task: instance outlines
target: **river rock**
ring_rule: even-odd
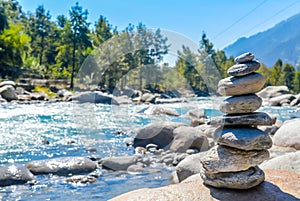
[[[70,183],[79,184],[90,184],[95,182],[98,180],[94,177],[89,175],[75,175],[66,179],[66,182]]]
[[[221,145],[222,146],[213,147],[204,158],[202,158],[201,162],[207,174],[223,172],[234,172],[246,170],[250,168],[258,165],[269,158],[269,152],[266,150],[256,150],[246,151],[225,146]]]
[[[100,103],[105,104],[118,104],[118,101],[114,99],[114,96],[109,95],[99,91],[89,91],[85,92],[81,92],[76,94],[69,98],[71,99],[71,100],[80,102],[81,103],[96,103],[96,104]]]
[[[244,94],[255,93],[261,90],[263,87],[266,81],[265,77],[258,73],[252,73],[247,75],[238,77],[230,77],[220,80],[218,84],[218,91],[221,95],[226,96],[242,95]]]
[[[268,104],[270,106],[281,106],[284,102],[289,104],[290,102],[296,98],[294,95],[290,94],[285,94],[283,95],[277,96],[269,99]]]
[[[137,156],[122,156],[118,157],[108,157],[101,159],[100,164],[101,162],[102,168],[103,168],[116,171],[125,171],[129,168],[128,167],[137,163],[139,157]]]
[[[170,145],[170,150],[176,152],[181,152],[183,153],[187,151],[187,149],[192,148],[198,149],[200,151],[204,151],[208,150],[209,146],[208,140],[204,133],[199,129],[195,128],[196,127],[181,126],[173,130],[173,135],[174,139],[172,141]]]
[[[285,94],[290,94],[289,90],[287,86],[268,86],[257,93],[258,96],[264,99],[268,99],[279,96]]]
[[[0,88],[0,94],[2,97],[3,98],[8,101],[17,100],[18,96],[17,98],[17,95],[15,91],[15,88],[11,85],[6,85]]]
[[[208,152],[202,152],[200,153],[199,153],[188,156],[177,165],[175,171],[179,182],[180,182],[193,175],[196,174],[200,173],[202,166],[200,162],[202,157],[203,158],[207,153]]]
[[[193,109],[188,111],[187,114],[189,116],[193,118],[194,118],[198,119],[203,118],[207,119],[207,115],[205,109],[203,108],[199,108],[201,109]]]
[[[144,110],[144,113],[150,115],[163,115],[176,116],[180,116],[180,114],[174,109],[166,107],[156,105],[152,105],[150,106]]]
[[[202,180],[199,180],[156,188],[144,188],[126,193],[118,196],[109,201],[121,201],[128,200],[133,201],[152,200],[175,201],[173,200],[184,201],[224,201],[274,201],[272,200],[281,201],[299,201],[300,195],[299,188],[300,190],[300,175],[282,170],[266,170],[265,173],[266,180],[259,185],[249,189],[245,190],[234,189],[218,188],[211,187],[207,185],[204,185]]]
[[[300,174],[300,151],[297,151],[293,153],[287,153],[283,155],[276,157],[267,161],[264,162],[259,166],[263,169],[275,169],[286,170],[290,172],[294,172],[298,174]]]
[[[170,122],[157,122],[148,125],[139,130],[138,131],[135,136],[133,142],[133,146],[136,147],[146,147],[146,145],[150,144],[154,144],[158,145],[158,149],[169,148],[169,146],[173,140],[174,139],[173,132],[174,129],[181,126],[185,126],[186,125],[182,123]]]
[[[260,65],[260,63],[256,61],[251,61],[240,64],[237,64],[231,67],[227,70],[227,73],[231,76],[243,76],[254,72],[259,69]]]
[[[261,107],[262,103],[262,99],[256,95],[254,94],[250,94],[246,95],[238,96],[233,96],[225,99],[220,105],[220,111],[227,114],[247,113],[253,112]]]
[[[0,87],[1,87],[5,86],[10,85],[14,87],[16,86],[16,83],[13,81],[3,81],[0,83]]]
[[[236,63],[242,63],[252,61],[254,58],[254,54],[250,53],[251,52],[247,52],[238,56],[234,59]]]
[[[146,93],[142,95],[140,101],[148,103],[154,103],[156,98],[156,96],[150,93]]]
[[[25,166],[35,175],[44,174],[66,175],[73,174],[73,175],[77,174],[88,173],[93,171],[96,169],[96,165],[93,161],[88,158],[84,157],[61,157],[59,158],[47,159],[28,162]]]
[[[257,167],[251,167],[248,169],[244,171],[234,172],[223,172],[215,174],[209,174],[202,172],[200,174],[205,184],[215,187],[220,188],[241,189],[248,189],[258,185],[264,181],[265,177],[264,173],[260,168],[256,166]]]
[[[8,164],[1,167],[0,168],[0,187],[12,185],[23,184],[29,181],[33,180],[34,176],[24,165],[16,164]]]
[[[272,125],[275,123],[276,119],[271,117],[266,113],[262,112],[256,112],[252,113],[246,114],[228,115],[217,117],[212,118],[209,124],[214,125],[235,126],[240,125],[238,126],[245,125]]]
[[[273,137],[274,146],[275,145],[285,147],[292,147],[298,150],[300,150],[300,118],[296,118],[296,119],[285,121],[281,127],[277,130]]]
[[[251,127],[225,127],[217,130],[216,131],[214,135],[214,140],[219,144],[243,150],[259,150],[268,149],[272,147],[272,140],[268,134],[258,129]]]

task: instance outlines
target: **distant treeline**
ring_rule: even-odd
[[[42,6],[38,6],[34,13],[24,13],[17,0],[0,0],[0,72],[2,79],[35,76],[50,79],[70,79],[70,88],[74,87],[75,76],[80,78],[83,82],[97,85],[103,89],[111,91],[116,87],[135,86],[136,88],[163,91],[171,90],[173,88],[189,88],[200,95],[214,91],[219,79],[226,77],[226,70],[234,64],[234,57],[227,58],[224,52],[213,48],[212,44],[203,32],[197,53],[191,51],[189,47],[183,46],[181,51],[178,51],[178,57],[174,67],[162,62],[170,47],[167,37],[162,35],[159,29],[154,31],[149,30],[145,25],[141,23],[135,26],[130,24],[123,30],[119,30],[108,22],[107,18],[100,15],[98,20],[92,25],[87,20],[88,12],[77,3],[70,8],[68,16],[60,15],[53,21],[49,12]],[[295,92],[300,92],[300,72],[295,70],[293,66],[278,60],[274,66],[268,69],[263,63],[260,71],[267,79],[267,85],[286,85]],[[105,42],[115,37],[121,40],[110,40],[108,51],[112,47],[118,48],[135,46],[134,51],[130,51],[110,61],[108,57],[112,52],[108,52],[98,47],[104,46]],[[94,63],[86,74],[78,77],[78,72],[82,64],[89,54],[95,56]],[[104,65],[106,70],[96,68],[103,68]]]

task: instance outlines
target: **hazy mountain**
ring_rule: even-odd
[[[283,21],[271,28],[263,32],[261,32],[248,38],[243,37],[239,39],[235,42],[224,49],[227,56],[236,56],[247,51],[254,53],[259,60],[264,63],[269,67],[272,67],[279,57],[285,62],[288,62],[295,66],[297,64],[299,68],[300,60],[300,13]]]

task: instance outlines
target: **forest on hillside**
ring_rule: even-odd
[[[213,43],[209,40],[204,32],[199,43],[198,53],[192,52],[189,47],[184,46],[178,51],[175,66],[171,66],[163,61],[170,48],[167,37],[163,35],[159,29],[154,31],[149,29],[142,23],[135,25],[129,24],[123,31],[113,26],[105,16],[99,15],[99,19],[93,23],[88,22],[88,11],[77,3],[69,9],[69,16],[59,15],[56,19],[52,18],[51,13],[42,5],[37,7],[34,13],[24,12],[17,0],[0,0],[0,73],[1,79],[37,78],[48,79],[64,79],[70,81],[70,89],[72,89],[78,77],[84,82],[94,84],[107,91],[111,91],[116,87],[122,87],[129,86],[135,88],[162,91],[188,86],[199,95],[203,95],[214,89],[220,78],[227,77],[226,70],[234,64],[233,56],[227,57],[224,51],[214,49]],[[292,92],[300,93],[300,71],[296,71],[290,63],[284,63],[280,59],[269,69],[262,63],[259,71],[268,79],[266,85],[286,85]],[[93,59],[88,71],[83,75],[78,74],[83,63],[91,54]],[[121,47],[134,49],[122,55],[112,51]],[[111,54],[119,55],[111,61]]]

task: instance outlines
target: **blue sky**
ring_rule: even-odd
[[[92,24],[102,15],[106,17],[113,26],[117,26],[118,30],[122,30],[130,23],[135,25],[142,21],[148,28],[160,28],[179,33],[185,36],[194,42],[198,43],[204,30],[208,37],[214,45],[216,49],[221,49],[237,40],[239,38],[243,36],[247,37],[270,28],[281,21],[286,19],[300,12],[300,0],[225,0],[150,0],[77,0],[81,6],[89,11],[89,20]],[[60,14],[64,14],[68,17],[68,12],[71,6],[75,5],[76,0],[19,0],[24,12],[34,12],[38,5],[42,5],[49,10],[53,20]]]

